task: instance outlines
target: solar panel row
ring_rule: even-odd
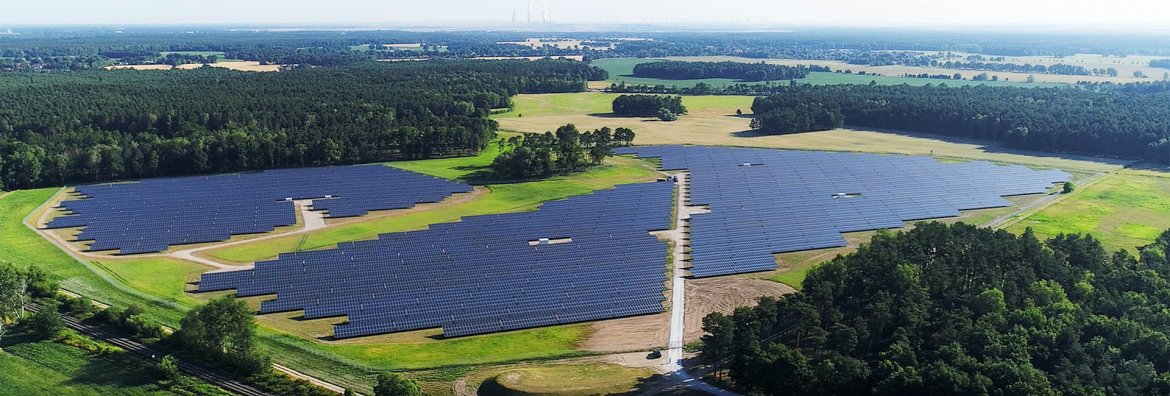
[[[1000,166],[985,162],[941,163],[929,157],[694,146],[650,146],[618,149],[619,153],[660,158],[664,170],[688,169],[691,173],[690,199],[691,205],[709,205],[711,212],[694,216],[691,221],[692,275],[702,277],[771,270],[776,268],[772,254],[787,252],[845,246],[841,233],[901,227],[904,221],[956,216],[963,210],[1010,206],[1002,197],[1045,192],[1054,183],[1068,181],[1068,175],[1058,170],[1037,171],[1021,166]]]
[[[674,185],[666,182],[628,185],[544,204],[538,211],[467,217],[458,222],[431,225],[428,230],[380,235],[377,240],[342,243],[329,250],[281,254],[275,261],[258,262],[252,270],[203,274],[199,291],[236,289],[239,296],[276,295],[275,299],[262,302],[261,313],[302,310],[306,319],[347,316],[349,322],[335,326],[334,336],[340,338],[440,327],[451,337],[531,327],[661,312],[665,286],[665,244],[647,232],[671,228]]]
[[[260,172],[177,178],[146,179],[139,182],[78,186],[76,190],[79,199],[62,202],[60,207],[71,215],[55,218],[46,228],[84,227],[76,241],[93,241],[89,251],[119,250],[122,255],[163,251],[172,245],[228,240],[232,235],[269,232],[278,227],[296,224],[296,215],[293,200],[312,199],[313,210],[327,210],[330,217],[362,216],[369,211],[409,208],[418,203],[437,202],[454,193],[471,191],[471,186],[380,165],[272,170]]]

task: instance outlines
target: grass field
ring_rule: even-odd
[[[56,192],[56,188],[16,191],[0,199],[0,253],[0,259],[20,265],[35,265],[59,277],[63,286],[70,290],[113,305],[126,306],[133,303],[141,305],[151,317],[174,326],[181,316],[181,306],[133,289],[111,277],[107,279],[79,263],[48,241],[23,225],[23,219]],[[158,271],[160,277],[173,279],[174,275],[165,271]],[[142,283],[150,284],[149,275],[144,275]]]
[[[1096,183],[1076,192],[1071,196],[1009,227],[1009,231],[1019,233],[1030,226],[1042,240],[1061,233],[1091,233],[1103,243],[1107,250],[1125,249],[1136,254],[1136,248],[1149,243],[1160,233],[1170,227],[1170,173],[1136,172],[1125,170],[1108,176]]]
[[[637,386],[640,380],[654,376],[654,372],[648,369],[630,368],[609,364],[575,364],[543,365],[513,369],[500,373],[480,387],[479,394],[488,396],[521,395],[591,395],[618,394],[631,391]]]
[[[647,162],[625,158],[613,158],[605,165],[571,176],[563,176],[537,181],[489,185],[491,192],[476,200],[453,206],[441,211],[426,211],[410,213],[400,216],[384,217],[330,228],[310,233],[266,240],[262,243],[244,244],[206,251],[207,255],[221,260],[244,263],[273,258],[278,254],[284,252],[330,247],[340,242],[373,238],[382,233],[424,229],[430,224],[450,222],[464,216],[531,210],[535,209],[541,202],[589,193],[595,190],[611,188],[616,185],[653,180],[657,176]],[[390,163],[391,165],[439,176],[449,176],[462,177],[482,164],[483,158],[479,157],[442,160],[443,166],[413,162]]]
[[[33,341],[21,336],[8,336],[0,345],[0,394],[11,395],[189,395],[197,394],[222,395],[230,394],[210,385],[198,383],[188,379],[172,384],[160,382],[153,365],[120,351],[97,354],[86,352],[74,347],[50,341]]]

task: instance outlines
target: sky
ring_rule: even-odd
[[[988,0],[966,1],[936,0],[532,0],[532,20],[539,22],[546,7],[548,20],[556,24],[717,24],[871,26],[1078,26],[1167,27],[1170,23],[1170,0]],[[306,26],[341,25],[381,27],[437,25],[510,24],[515,10],[516,19],[522,24],[526,21],[530,2],[526,0],[48,0],[0,0],[0,25],[70,24],[119,25],[195,24],[298,25]]]

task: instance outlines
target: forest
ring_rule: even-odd
[[[687,110],[685,106],[682,102],[682,98],[678,96],[658,95],[620,95],[613,100],[612,105],[613,114],[625,117],[652,117],[659,116],[662,110],[664,110],[672,114],[686,114]]]
[[[332,68],[299,68],[276,73],[245,73],[211,68],[177,71],[91,71],[71,73],[0,73],[0,189],[26,188],[71,183],[304,166],[373,162],[400,159],[475,154],[495,138],[496,124],[487,117],[493,109],[510,107],[510,97],[519,93],[570,92],[584,91],[588,79],[606,78],[604,71],[574,61],[434,61],[430,62],[372,62]]]
[[[780,80],[791,80],[805,78],[812,71],[830,71],[828,67],[793,67],[761,63],[725,62],[656,61],[637,64],[633,70],[633,76],[638,77],[679,80],[717,78],[736,79],[748,82],[754,82]]]
[[[1111,87],[1103,86],[1098,89],[990,87],[986,86],[948,87],[944,85],[915,87],[906,85],[886,86],[872,84],[844,86],[785,86],[772,95],[755,99],[752,109],[755,114],[768,114],[774,110],[796,108],[803,105],[831,112],[839,111],[845,125],[889,129],[998,141],[1015,148],[1139,159],[1165,164],[1170,163],[1170,94],[1162,84]],[[775,127],[785,123],[761,123],[756,123],[761,133],[790,133],[795,130]]]
[[[1042,243],[1028,231],[1020,235],[962,224],[927,223],[897,234],[881,233],[855,253],[829,261],[809,273],[800,292],[777,299],[762,298],[757,306],[739,308],[729,315],[715,313],[705,317],[701,359],[719,368],[739,391],[750,394],[822,394],[933,395],[947,394],[1056,395],[1146,395],[1170,393],[1170,265],[1167,261],[1170,231],[1163,234],[1136,258],[1123,250],[1109,255],[1092,236],[1062,235]]]
[[[580,132],[573,123],[560,126],[555,132],[547,132],[543,134],[527,134],[514,136],[505,141],[501,141],[501,154],[494,159],[491,168],[493,177],[502,180],[519,180],[530,179],[557,174],[567,174],[583,170],[588,167],[599,165],[608,157],[613,156],[613,148],[620,145],[628,146],[635,136],[632,130],[620,127],[615,130],[605,127],[592,131]]]

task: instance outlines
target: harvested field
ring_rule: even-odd
[[[255,61],[224,61],[211,64],[207,64],[207,66],[223,68],[240,71],[269,72],[274,72],[279,71],[281,65],[262,64]],[[145,70],[170,70],[175,69],[186,70],[197,69],[206,65],[202,64],[186,64],[175,67],[164,64],[140,64],[138,65],[116,65],[107,67],[107,69],[122,69]]]

